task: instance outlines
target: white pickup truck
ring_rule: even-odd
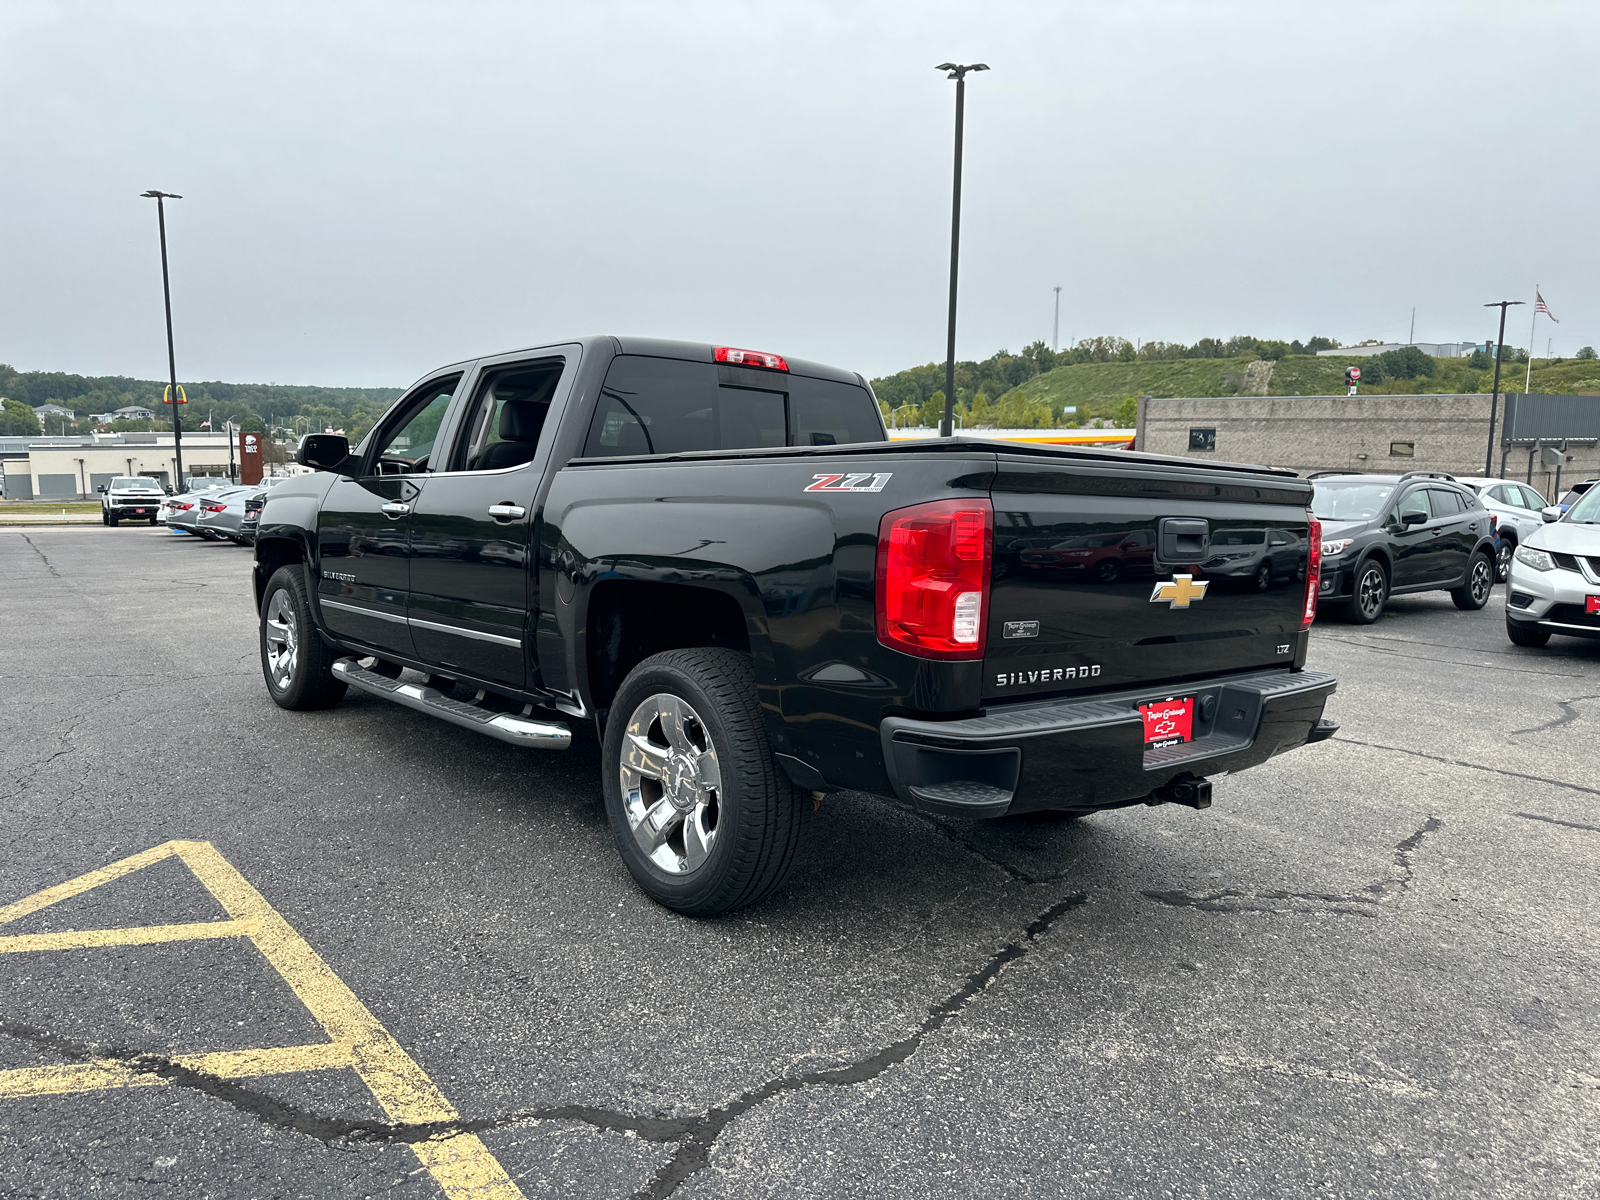
[[[101,496],[103,525],[115,526],[123,519],[147,521],[155,526],[165,492],[160,483],[151,477],[114,477],[109,486],[103,485],[99,489]]]

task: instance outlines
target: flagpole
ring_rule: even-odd
[[[1530,325],[1530,344],[1528,350],[1528,364],[1525,379],[1525,395],[1531,387],[1531,369],[1538,311],[1539,291],[1536,283],[1536,300]]]

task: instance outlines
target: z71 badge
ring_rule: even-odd
[[[882,491],[892,476],[892,472],[884,473],[859,473],[815,474],[813,483],[805,488],[804,492],[861,492],[874,493]]]

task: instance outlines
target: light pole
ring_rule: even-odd
[[[181,490],[182,484],[181,429],[179,415],[179,393],[175,370],[175,360],[170,299],[170,290],[164,218],[164,198],[182,199],[181,195],[151,189],[141,194],[141,198],[155,198],[158,202],[158,221],[160,237],[169,368],[170,397],[172,404],[176,478],[176,482]]]
[[[989,70],[988,65],[980,63],[962,65],[947,61],[935,68],[949,73],[946,78],[956,80],[954,159],[950,280],[947,348],[945,409],[940,429],[940,437],[952,437],[955,396],[954,364],[956,325],[962,159],[964,114],[964,90],[965,76],[968,72]]]
[[[1055,305],[1051,348],[1053,353],[1058,351],[1059,329],[1059,313],[1061,286],[1054,286]]]
[[[1492,458],[1495,435],[1500,380],[1504,346],[1504,336],[1507,307],[1521,305],[1525,302],[1504,300],[1499,302],[1489,302],[1484,307],[1500,307],[1500,315],[1491,408],[1488,444],[1486,450],[1485,476],[1492,476]]]

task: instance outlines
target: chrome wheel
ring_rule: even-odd
[[[1508,541],[1502,539],[1497,550],[1497,571],[1499,581],[1503,582],[1508,579],[1514,552],[1514,545]]]
[[[1487,601],[1495,580],[1494,569],[1486,557],[1480,556],[1474,559],[1470,581],[1471,594],[1474,602],[1481,607]]]
[[[1381,611],[1384,600],[1385,585],[1382,571],[1375,565],[1364,570],[1358,582],[1356,601],[1361,614],[1369,621],[1375,620]]]
[[[298,635],[297,622],[288,590],[281,588],[274,592],[268,604],[264,620],[267,665],[272,686],[279,691],[287,690],[293,678],[298,652]]]
[[[622,801],[627,822],[640,852],[665,873],[681,875],[691,873],[705,863],[716,842],[722,810],[722,782],[719,764],[707,727],[689,704],[671,693],[657,693],[640,702],[629,718],[623,741],[620,769]]]

